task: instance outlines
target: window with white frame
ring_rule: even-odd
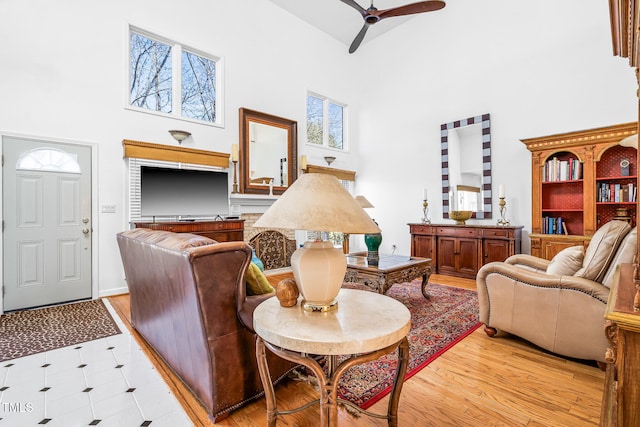
[[[346,150],[345,131],[345,126],[346,106],[330,99],[316,94],[309,93],[307,96],[307,141],[308,143],[335,149],[342,150]]]
[[[131,27],[129,31],[129,69],[128,102],[130,107],[218,125],[222,125],[222,111],[220,91],[221,86],[220,67],[221,59],[138,29]]]

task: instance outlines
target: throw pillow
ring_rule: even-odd
[[[581,268],[584,257],[584,246],[573,246],[564,249],[554,256],[547,267],[546,273],[552,275],[561,275],[572,276]]]
[[[256,264],[251,262],[247,271],[245,281],[246,279],[246,291],[248,296],[255,295],[259,295],[264,294],[271,293],[275,292],[274,288],[270,284],[266,277]]]

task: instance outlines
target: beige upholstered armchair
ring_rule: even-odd
[[[632,262],[636,250],[637,234],[626,222],[614,220],[602,226],[594,235],[586,251],[580,246],[564,249],[550,261],[527,255],[515,255],[502,262],[493,262],[481,267],[476,279],[479,301],[480,319],[485,325],[485,332],[490,336],[494,336],[498,330],[517,335],[546,350],[568,357],[603,362],[608,343],[604,331],[604,315],[609,292],[617,265]]]

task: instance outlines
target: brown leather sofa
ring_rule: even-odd
[[[253,310],[260,302],[275,295],[246,296],[244,276],[251,259],[251,248],[243,242],[219,243],[202,236],[144,229],[135,229],[118,233],[117,238],[130,295],[131,320],[134,327],[191,391],[204,407],[212,421],[216,422],[228,416],[230,412],[263,394],[255,353],[255,336],[252,319]],[[294,365],[269,353],[269,368],[274,382],[280,381]]]
[[[586,251],[581,247],[566,248],[551,261],[527,255],[515,255],[502,262],[488,263],[480,269],[476,278],[479,301],[480,319],[485,325],[485,332],[492,337],[499,331],[507,332],[518,336],[548,351],[573,358],[603,362],[608,344],[604,330],[604,315],[615,270],[619,264],[632,262],[636,249],[637,231],[622,221],[612,221],[602,226],[594,235]],[[576,248],[579,256],[558,269],[558,262],[562,262],[562,254],[576,253]]]

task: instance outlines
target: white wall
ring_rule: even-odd
[[[193,135],[184,145],[188,147],[229,153],[239,137],[238,108],[244,107],[296,120],[300,123],[300,154],[305,153],[304,125],[306,110],[306,90],[312,89],[350,104],[359,91],[348,82],[354,65],[344,62],[348,54],[342,45],[266,0],[186,0],[179,2],[164,0],[113,1],[37,0],[0,0],[0,119],[0,134],[15,134],[97,144],[99,154],[97,192],[98,205],[116,205],[116,213],[98,213],[93,235],[98,241],[99,294],[104,295],[125,290],[120,258],[115,239],[116,233],[128,227],[125,209],[126,168],[123,158],[122,140],[127,139],[172,145],[177,145],[167,130],[176,128],[190,131]],[[219,128],[130,111],[124,108],[128,54],[126,50],[127,24],[131,24],[209,53],[222,56],[225,64],[225,127]],[[342,155],[339,167],[348,167],[349,155]],[[310,163],[320,163],[310,151]]]
[[[0,133],[94,143],[98,148],[97,205],[116,205],[116,214],[96,214],[98,222],[94,236],[98,241],[100,295],[121,291],[124,281],[114,234],[127,228],[125,206],[126,167],[121,155],[123,138],[171,145],[176,144],[167,131],[175,127],[192,132],[187,147],[225,152],[238,140],[238,108],[245,107],[299,121],[299,154],[307,154],[309,163],[323,164],[324,150],[305,146],[305,93],[309,89],[350,105],[349,132],[351,151],[339,154],[334,167],[358,170],[357,194],[364,194],[377,207],[371,212],[384,231],[383,252],[396,243],[399,253],[409,253],[408,223],[420,220],[422,189],[428,187],[433,222],[441,221],[440,182],[439,124],[490,112],[493,138],[493,181],[505,184],[511,222],[530,227],[530,155],[518,139],[636,120],[635,79],[625,60],[612,57],[607,4],[600,0],[541,1],[532,6],[506,0],[449,2],[443,11],[422,15],[360,47],[355,55],[349,55],[345,46],[265,0],[183,0],[85,2],[77,0],[0,0],[0,112]],[[225,127],[217,128],[125,110],[126,63],[126,27],[129,23],[225,59]],[[354,248],[363,243],[353,235]]]
[[[626,59],[613,56],[607,2],[599,0],[541,1],[531,4],[506,0],[483,1],[459,0],[448,2],[443,10],[418,16],[394,30],[361,46],[351,61],[358,63],[360,80],[369,87],[353,118],[358,130],[358,193],[366,196],[375,207],[375,217],[384,233],[381,251],[388,252],[395,243],[399,253],[410,253],[410,240],[407,223],[420,221],[422,214],[422,188],[428,188],[430,213],[433,223],[452,221],[442,219],[440,145],[440,124],[490,112],[492,131],[492,178],[496,197],[498,184],[505,184],[508,220],[531,231],[531,155],[520,139],[638,120],[635,77]],[[493,198],[494,219],[469,222],[494,224],[498,217],[498,198]],[[529,251],[529,239],[523,238],[524,251]]]

